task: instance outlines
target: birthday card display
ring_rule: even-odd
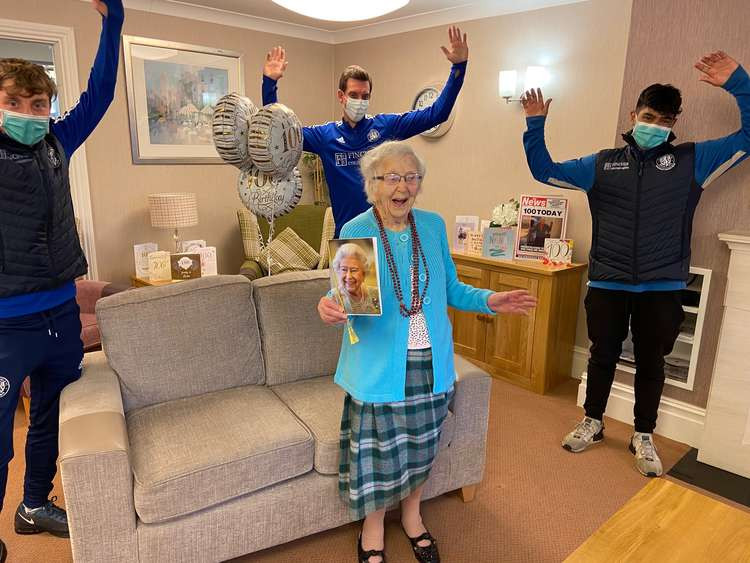
[[[478,216],[456,216],[453,246],[454,251],[459,252],[466,252],[469,232],[477,232],[479,229],[480,221]]]
[[[545,256],[545,239],[564,239],[566,234],[568,203],[568,198],[545,196],[521,195],[520,200],[520,206],[515,247],[515,259],[543,260]]]

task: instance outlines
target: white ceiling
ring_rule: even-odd
[[[269,0],[123,0],[126,8],[211,22],[335,44],[365,39],[458,22],[579,2],[585,0],[465,0],[461,1],[437,0],[411,0],[405,7],[380,17],[358,22],[335,22],[319,20],[300,15],[281,7]],[[342,0],[343,9],[349,1],[374,1],[370,0]]]

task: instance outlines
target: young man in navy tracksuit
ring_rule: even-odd
[[[603,417],[616,367],[630,325],[633,337],[636,371],[635,379],[634,434],[628,447],[634,453],[638,470],[646,476],[661,476],[663,468],[652,439],[664,382],[664,357],[671,352],[684,318],[681,302],[681,290],[686,287],[690,267],[692,219],[701,194],[718,177],[747,158],[750,148],[750,79],[745,70],[721,50],[703,57],[695,66],[701,73],[700,80],[726,90],[735,97],[741,113],[741,130],[717,140],[673,145],[674,135],[671,131],[681,110],[681,92],[670,85],[653,84],[643,91],[631,116],[634,128],[623,136],[627,144],[622,148],[605,150],[589,156],[560,163],[553,162],[545,146],[544,127],[550,100],[545,101],[540,90],[526,92],[522,102],[528,120],[524,140],[528,163],[535,180],[554,186],[586,191],[592,216],[592,236],[589,266],[589,288],[585,301],[589,338],[591,342],[584,419],[562,441],[563,448],[575,453],[603,440]]]
[[[69,536],[66,513],[48,498],[57,467],[59,398],[63,388],[80,377],[83,353],[75,279],[87,272],[87,263],[79,243],[70,191],[68,168],[70,158],[98,124],[113,99],[118,65],[120,35],[124,18],[123,0],[92,0],[92,4],[103,20],[100,42],[87,87],[75,107],[54,122],[50,120],[51,101],[57,89],[42,67],[20,59],[0,59],[0,508],[6,487],[9,461],[13,458],[13,420],[23,379],[31,376],[31,417],[26,446],[26,469],[23,500],[16,510],[15,531],[24,535],[45,532],[64,537]],[[5,557],[5,547],[0,540],[0,561]]]
[[[449,30],[450,49],[441,48],[446,57],[452,64],[450,75],[440,95],[430,107],[398,114],[380,114],[372,116],[366,114],[372,89],[372,80],[365,70],[355,65],[347,67],[340,77],[337,99],[342,107],[343,115],[341,121],[303,128],[304,150],[320,155],[330,195],[335,224],[336,238],[344,224],[370,207],[364,191],[364,183],[359,170],[359,160],[364,153],[387,140],[402,140],[415,136],[436,126],[448,119],[463,83],[468,59],[468,46],[465,37],[456,26]],[[276,46],[267,56],[263,72],[262,96],[264,105],[277,102],[277,80],[282,77],[287,65],[284,49]]]

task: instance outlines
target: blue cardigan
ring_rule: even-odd
[[[401,315],[373,211],[369,209],[345,224],[341,231],[341,238],[376,237],[382,308],[382,317],[351,316],[353,327],[359,338],[358,344],[351,345],[345,330],[335,378],[335,382],[354,398],[365,402],[376,403],[404,401],[409,319]],[[447,313],[448,306],[463,310],[494,314],[487,304],[491,291],[472,287],[459,281],[450,253],[444,220],[436,213],[414,209],[415,222],[429,270],[430,282],[423,304],[423,310],[431,342],[434,383],[433,393],[447,392],[455,382],[452,329]],[[407,306],[411,304],[410,266],[412,254],[410,229],[398,232],[386,230]],[[424,270],[420,260],[420,293],[424,287]]]

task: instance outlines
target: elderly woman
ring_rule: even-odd
[[[359,562],[384,562],[384,515],[387,508],[401,501],[401,523],[418,561],[440,561],[436,542],[423,525],[420,509],[421,493],[438,450],[441,428],[451,400],[455,375],[451,326],[447,314],[447,307],[484,313],[525,313],[535,306],[535,299],[524,290],[500,293],[474,288],[459,281],[449,250],[444,222],[438,214],[413,208],[425,174],[425,165],[408,144],[388,141],[364,155],[360,162],[367,196],[373,207],[342,226],[341,238],[375,237],[380,267],[381,317],[355,317],[351,321],[360,341],[353,345],[345,333],[335,380],[347,393],[341,423],[339,491],[354,518],[365,518],[358,542]],[[343,308],[331,298],[322,297],[317,308],[323,322],[337,325],[348,320]]]
[[[362,247],[355,243],[344,243],[337,251],[332,261],[331,267],[336,277],[337,288],[333,293],[333,297],[343,306],[345,311],[350,314],[378,314],[380,310],[379,300],[377,288],[368,287],[364,282],[366,276],[370,269],[368,257]]]

